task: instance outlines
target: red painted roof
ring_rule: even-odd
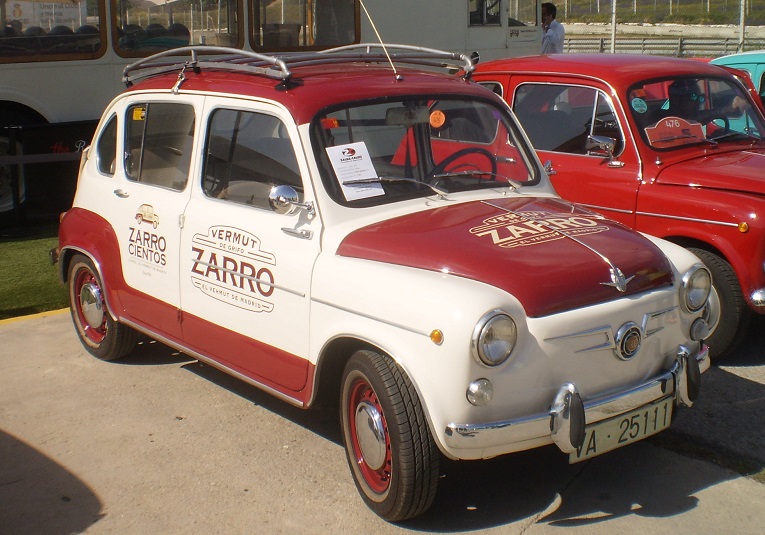
[[[614,87],[625,88],[639,81],[651,78],[660,78],[666,76],[700,75],[719,76],[729,76],[724,70],[707,63],[687,59],[659,56],[603,53],[581,54],[566,54],[561,54],[519,57],[489,61],[477,64],[476,73],[486,74],[493,72],[529,72],[537,75],[547,73],[555,75],[583,75],[593,77],[607,82]]]
[[[292,84],[289,89],[280,88],[282,81],[260,75],[207,68],[196,74],[188,69],[185,73],[186,79],[181,86],[181,91],[203,91],[261,97],[281,103],[289,109],[299,125],[310,121],[317,111],[327,106],[344,102],[389,96],[425,94],[430,96],[454,94],[471,94],[487,98],[487,91],[476,84],[465,81],[460,77],[439,72],[427,72],[398,68],[397,72],[403,77],[398,81],[391,68],[386,66],[354,63],[338,65],[324,65],[292,68]],[[161,89],[170,89],[177,83],[177,71],[140,81],[130,90]]]

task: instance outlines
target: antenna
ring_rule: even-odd
[[[375,24],[370,15],[363,1],[364,0],[358,0],[367,17],[389,62],[394,73],[396,80],[400,81],[402,78],[397,72],[396,68],[378,31]]]

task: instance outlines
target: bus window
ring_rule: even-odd
[[[284,0],[280,3],[267,0],[253,0],[253,16],[254,22],[250,38],[253,50],[266,49],[284,49],[308,47],[331,47],[351,44],[357,42],[356,8],[354,0]]]
[[[500,0],[469,0],[470,20],[470,26],[483,25],[500,25],[501,21],[500,16]]]
[[[164,50],[190,45],[206,44],[216,46],[241,47],[239,23],[240,18],[238,13],[240,4],[237,0],[220,0],[214,3],[203,3],[180,1],[150,0],[139,2],[132,0],[117,0],[114,16],[118,30],[114,46],[119,54],[125,56],[144,56]]]
[[[106,40],[104,27],[103,6],[102,2],[85,2],[45,3],[32,1],[0,0],[4,25],[0,29],[0,61],[5,62],[39,61],[95,58],[104,54]]]

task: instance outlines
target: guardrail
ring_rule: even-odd
[[[623,37],[617,36],[615,42],[615,52],[682,57],[715,57],[738,52],[740,41],[736,38],[671,37]],[[565,39],[564,51],[569,52],[591,52],[602,53],[611,51],[611,37],[570,36]],[[751,38],[745,40],[743,50],[752,50],[765,49],[765,38]]]

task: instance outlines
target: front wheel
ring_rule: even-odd
[[[710,348],[710,353],[713,360],[720,360],[730,355],[745,335],[751,319],[751,312],[745,300],[734,271],[728,262],[718,255],[704,249],[690,248],[688,249],[698,257],[712,273],[713,291],[720,305],[719,320],[706,341]]]
[[[91,260],[85,256],[78,254],[73,257],[70,265],[68,278],[71,316],[81,342],[88,352],[100,359],[109,361],[118,359],[125,356],[133,350],[137,341],[137,333],[132,329],[114,320],[108,310],[103,294],[103,286]]]
[[[417,394],[408,377],[392,360],[371,350],[359,350],[352,356],[346,365],[342,381],[340,417],[347,459],[357,488],[367,505],[383,519],[393,522],[405,520],[420,515],[430,507],[436,494],[439,469],[439,452],[432,437]]]

